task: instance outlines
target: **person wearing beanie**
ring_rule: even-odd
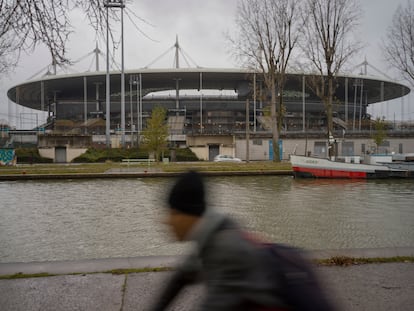
[[[258,255],[257,246],[246,238],[242,230],[234,220],[212,208],[206,205],[206,190],[203,178],[200,174],[194,171],[189,171],[180,176],[169,192],[167,214],[165,223],[169,226],[176,239],[180,241],[191,241],[195,242],[194,250],[179,266],[167,283],[151,309],[158,311],[165,310],[184,286],[200,281],[206,285],[206,293],[204,298],[198,306],[189,306],[188,310],[274,310],[274,306],[283,308],[285,306],[275,294],[280,289],[278,283],[268,278],[268,272],[263,267],[263,258]],[[262,306],[271,306],[272,309],[263,309]]]
[[[167,219],[166,224],[168,224],[178,240],[183,241],[194,226],[199,221],[206,209],[204,193],[204,185],[201,176],[194,171],[190,171],[189,173],[183,174],[170,191],[168,202],[170,209]]]

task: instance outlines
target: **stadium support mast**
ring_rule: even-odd
[[[99,72],[99,55],[101,52],[98,47],[98,42],[96,42],[96,47],[93,51],[95,54],[96,70],[96,72]]]
[[[178,35],[176,35],[176,42],[174,46],[175,47],[175,51],[174,66],[177,70],[179,67],[179,52],[180,48],[178,40]],[[177,78],[176,80],[175,78],[176,84],[176,116],[180,115],[179,114],[179,80],[181,80]]]
[[[178,40],[178,35],[176,35],[176,42],[174,46],[175,48],[175,53],[174,64],[174,68],[178,69],[179,67],[179,52],[180,48]]]

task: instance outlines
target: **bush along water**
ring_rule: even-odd
[[[116,162],[120,162],[124,159],[148,159],[149,153],[146,148],[141,147],[140,149],[134,148],[125,149],[121,148],[101,149],[89,148],[85,153],[78,157],[73,160],[73,162],[78,163],[96,163],[109,161]],[[188,148],[180,148],[173,151],[168,150],[160,157],[169,158],[170,160],[181,161],[198,161],[197,156]],[[171,159],[171,156],[175,153],[175,159]],[[162,158],[159,159],[161,162]]]
[[[38,163],[52,163],[53,161],[52,159],[41,157],[37,148],[18,148],[14,150],[17,158],[18,163],[25,163],[29,164]]]

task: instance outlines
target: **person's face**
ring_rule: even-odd
[[[168,226],[169,225],[175,236],[179,241],[183,241],[186,237],[192,228],[199,219],[199,217],[183,213],[173,209],[169,209],[165,222]]]

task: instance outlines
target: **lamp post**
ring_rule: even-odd
[[[121,139],[121,144],[124,149],[125,147],[125,80],[124,59],[124,35],[123,14],[123,8],[126,6],[123,4],[123,0],[120,0],[121,6],[121,60],[121,130],[122,134]]]
[[[122,135],[121,140],[122,147],[126,146],[125,145],[125,86],[124,63],[124,51],[123,28],[123,18],[124,0],[107,0],[104,2],[104,6],[106,9],[107,37],[106,44],[106,106],[106,145],[109,149],[111,145],[110,136],[110,85],[109,62],[109,8],[121,8],[121,73],[121,131]]]

